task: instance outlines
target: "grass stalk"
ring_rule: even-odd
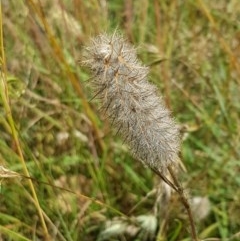
[[[185,194],[183,188],[181,184],[178,180],[176,175],[171,165],[170,164],[167,168],[173,181],[170,180],[163,174],[158,170],[151,167],[150,167],[153,172],[157,175],[168,185],[175,191],[176,191],[180,198],[180,200],[187,212],[188,217],[190,224],[192,239],[194,241],[200,241],[198,238],[195,224],[192,212],[191,207],[189,203],[188,199]]]
[[[1,46],[0,44],[1,52],[1,68],[2,68],[0,81],[0,92],[4,108],[9,125],[11,129],[11,132],[13,140],[16,146],[17,152],[19,156],[23,169],[24,173],[26,176],[30,176],[29,172],[27,168],[23,153],[18,135],[18,133],[15,127],[14,119],[13,118],[8,95],[8,90],[6,78],[7,74],[5,55],[4,51],[3,36],[3,30],[2,25],[3,27],[2,16],[2,2],[0,2],[0,36]],[[31,179],[28,179],[28,183],[33,196],[34,203],[38,212],[39,217],[44,231],[44,235],[47,241],[48,239],[49,241],[49,235],[46,223],[45,222],[42,211],[33,183]]]
[[[177,190],[178,195],[179,195],[181,201],[187,212],[188,217],[190,222],[191,231],[192,239],[194,241],[199,241],[198,236],[197,238],[197,233],[196,229],[192,212],[191,207],[189,203],[188,199],[185,194],[182,186],[178,180],[174,171],[172,167],[173,166],[168,166],[168,170],[173,180],[173,182]]]
[[[219,32],[217,24],[214,18],[209,10],[205,4],[203,0],[199,0],[197,1],[201,10],[207,18],[211,25],[215,33],[216,33],[219,40],[220,44],[222,47],[224,51],[229,57],[231,63],[234,67],[239,75],[240,75],[240,67],[237,59],[235,55],[232,51],[228,44],[227,44],[225,40]],[[238,77],[237,79],[236,79],[240,84]]]
[[[105,150],[105,145],[103,141],[100,136],[99,130],[96,123],[96,117],[89,104],[87,100],[83,90],[77,77],[71,70],[70,66],[69,65],[65,59],[62,49],[55,38],[48,24],[46,19],[42,8],[39,1],[39,6],[31,0],[27,0],[28,5],[30,6],[38,17],[42,24],[43,24],[46,35],[47,38],[53,51],[54,52],[57,59],[61,64],[61,66],[68,77],[74,89],[78,95],[81,99],[83,107],[83,109],[91,121],[92,126],[96,139],[101,151]]]

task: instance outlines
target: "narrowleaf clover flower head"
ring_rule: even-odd
[[[120,134],[124,140],[129,146],[134,156],[144,164],[160,171],[164,171],[169,165],[173,165],[177,163],[180,144],[179,134],[179,130],[175,122],[170,115],[170,111],[166,108],[162,99],[158,94],[155,86],[148,82],[147,76],[149,70],[138,60],[135,48],[130,44],[126,40],[120,33],[116,32],[113,35],[103,34],[93,38],[90,44],[87,48],[84,64],[88,66],[93,73],[93,85],[95,89],[95,96],[101,100],[102,107],[101,109],[104,113],[111,121],[112,125],[118,134]]]

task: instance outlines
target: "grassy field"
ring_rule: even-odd
[[[126,144],[113,132],[109,122],[99,112],[99,100],[92,98],[89,70],[81,65],[84,48],[91,38],[103,32],[113,32],[116,28],[124,34],[129,41],[138,47],[139,57],[144,64],[150,67],[149,82],[155,83],[182,129],[183,137],[181,155],[186,171],[179,173],[179,177],[192,203],[199,237],[203,240],[228,240],[235,241],[240,239],[240,0],[184,0],[161,1],[157,0],[118,0],[114,1],[98,0],[1,0],[1,43],[0,156],[0,240],[35,240],[99,241],[106,240],[133,240],[184,241],[191,240],[188,218],[177,195],[172,192],[171,199],[166,203],[159,201],[157,189],[159,178],[132,157]]]

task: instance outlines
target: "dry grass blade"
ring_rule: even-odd
[[[8,121],[12,132],[12,136],[16,146],[18,154],[20,158],[24,172],[26,176],[29,176],[29,172],[26,165],[21,146],[20,141],[18,137],[18,133],[15,127],[15,125],[10,106],[8,94],[8,89],[7,85],[6,76],[7,71],[6,64],[4,49],[3,41],[2,16],[2,11],[1,7],[2,5],[0,3],[0,35],[1,47],[0,45],[1,51],[1,66],[3,70],[3,72],[1,72],[0,81],[1,81],[0,86],[1,97],[3,102],[3,104],[7,118]],[[46,240],[50,239],[49,238],[49,235],[47,226],[44,219],[40,205],[38,199],[34,186],[31,180],[29,178],[29,184],[33,197],[34,202],[43,227],[44,232]]]
[[[4,166],[0,166],[0,178],[4,178],[4,179],[20,177],[20,175],[16,172],[15,172],[3,167]]]
[[[65,58],[61,48],[59,44],[53,34],[44,14],[43,8],[42,8],[41,4],[37,4],[33,1],[31,0],[27,0],[30,9],[34,10],[33,11],[37,16],[40,20],[44,27],[45,33],[46,31],[46,36],[55,54],[55,57],[63,69],[64,72],[66,72],[67,76],[75,90],[81,99],[86,113],[92,123],[92,127],[94,131],[96,138],[96,139],[101,150],[102,152],[104,149],[104,143],[101,138],[100,135],[96,122],[96,117],[93,112],[85,96],[84,91],[77,77],[73,72],[70,67]]]

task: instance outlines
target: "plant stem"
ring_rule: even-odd
[[[2,3],[0,0],[0,63],[2,70],[0,74],[0,96],[1,96],[4,108],[9,125],[11,129],[11,133],[13,138],[13,140],[16,146],[17,152],[23,168],[24,173],[26,176],[30,176],[29,172],[26,165],[22,149],[20,143],[17,130],[16,130],[14,121],[9,101],[7,82],[6,78],[7,74],[6,75],[7,71],[5,57],[3,41],[2,16]],[[45,240],[49,240],[49,235],[47,227],[39,201],[32,181],[30,178],[28,181],[33,196],[33,200],[39,215],[40,221],[42,225],[44,233],[45,239]]]
[[[171,165],[169,165],[168,168],[168,170],[173,180],[173,182],[175,186],[177,189],[177,193],[178,193],[182,203],[184,206],[187,212],[190,223],[192,238],[193,241],[199,241],[198,236],[197,238],[197,233],[195,225],[191,208],[188,200],[180,183],[176,177],[176,175]]]
[[[170,180],[158,170],[154,169],[155,168],[150,167],[152,171],[156,174],[167,184],[174,190],[178,193],[179,196],[181,201],[187,212],[188,217],[190,222],[191,231],[192,239],[194,241],[200,241],[197,236],[197,233],[193,216],[191,208],[188,200],[180,183],[177,178],[175,173],[171,165],[169,165],[168,168],[168,170],[171,176],[173,181]]]

